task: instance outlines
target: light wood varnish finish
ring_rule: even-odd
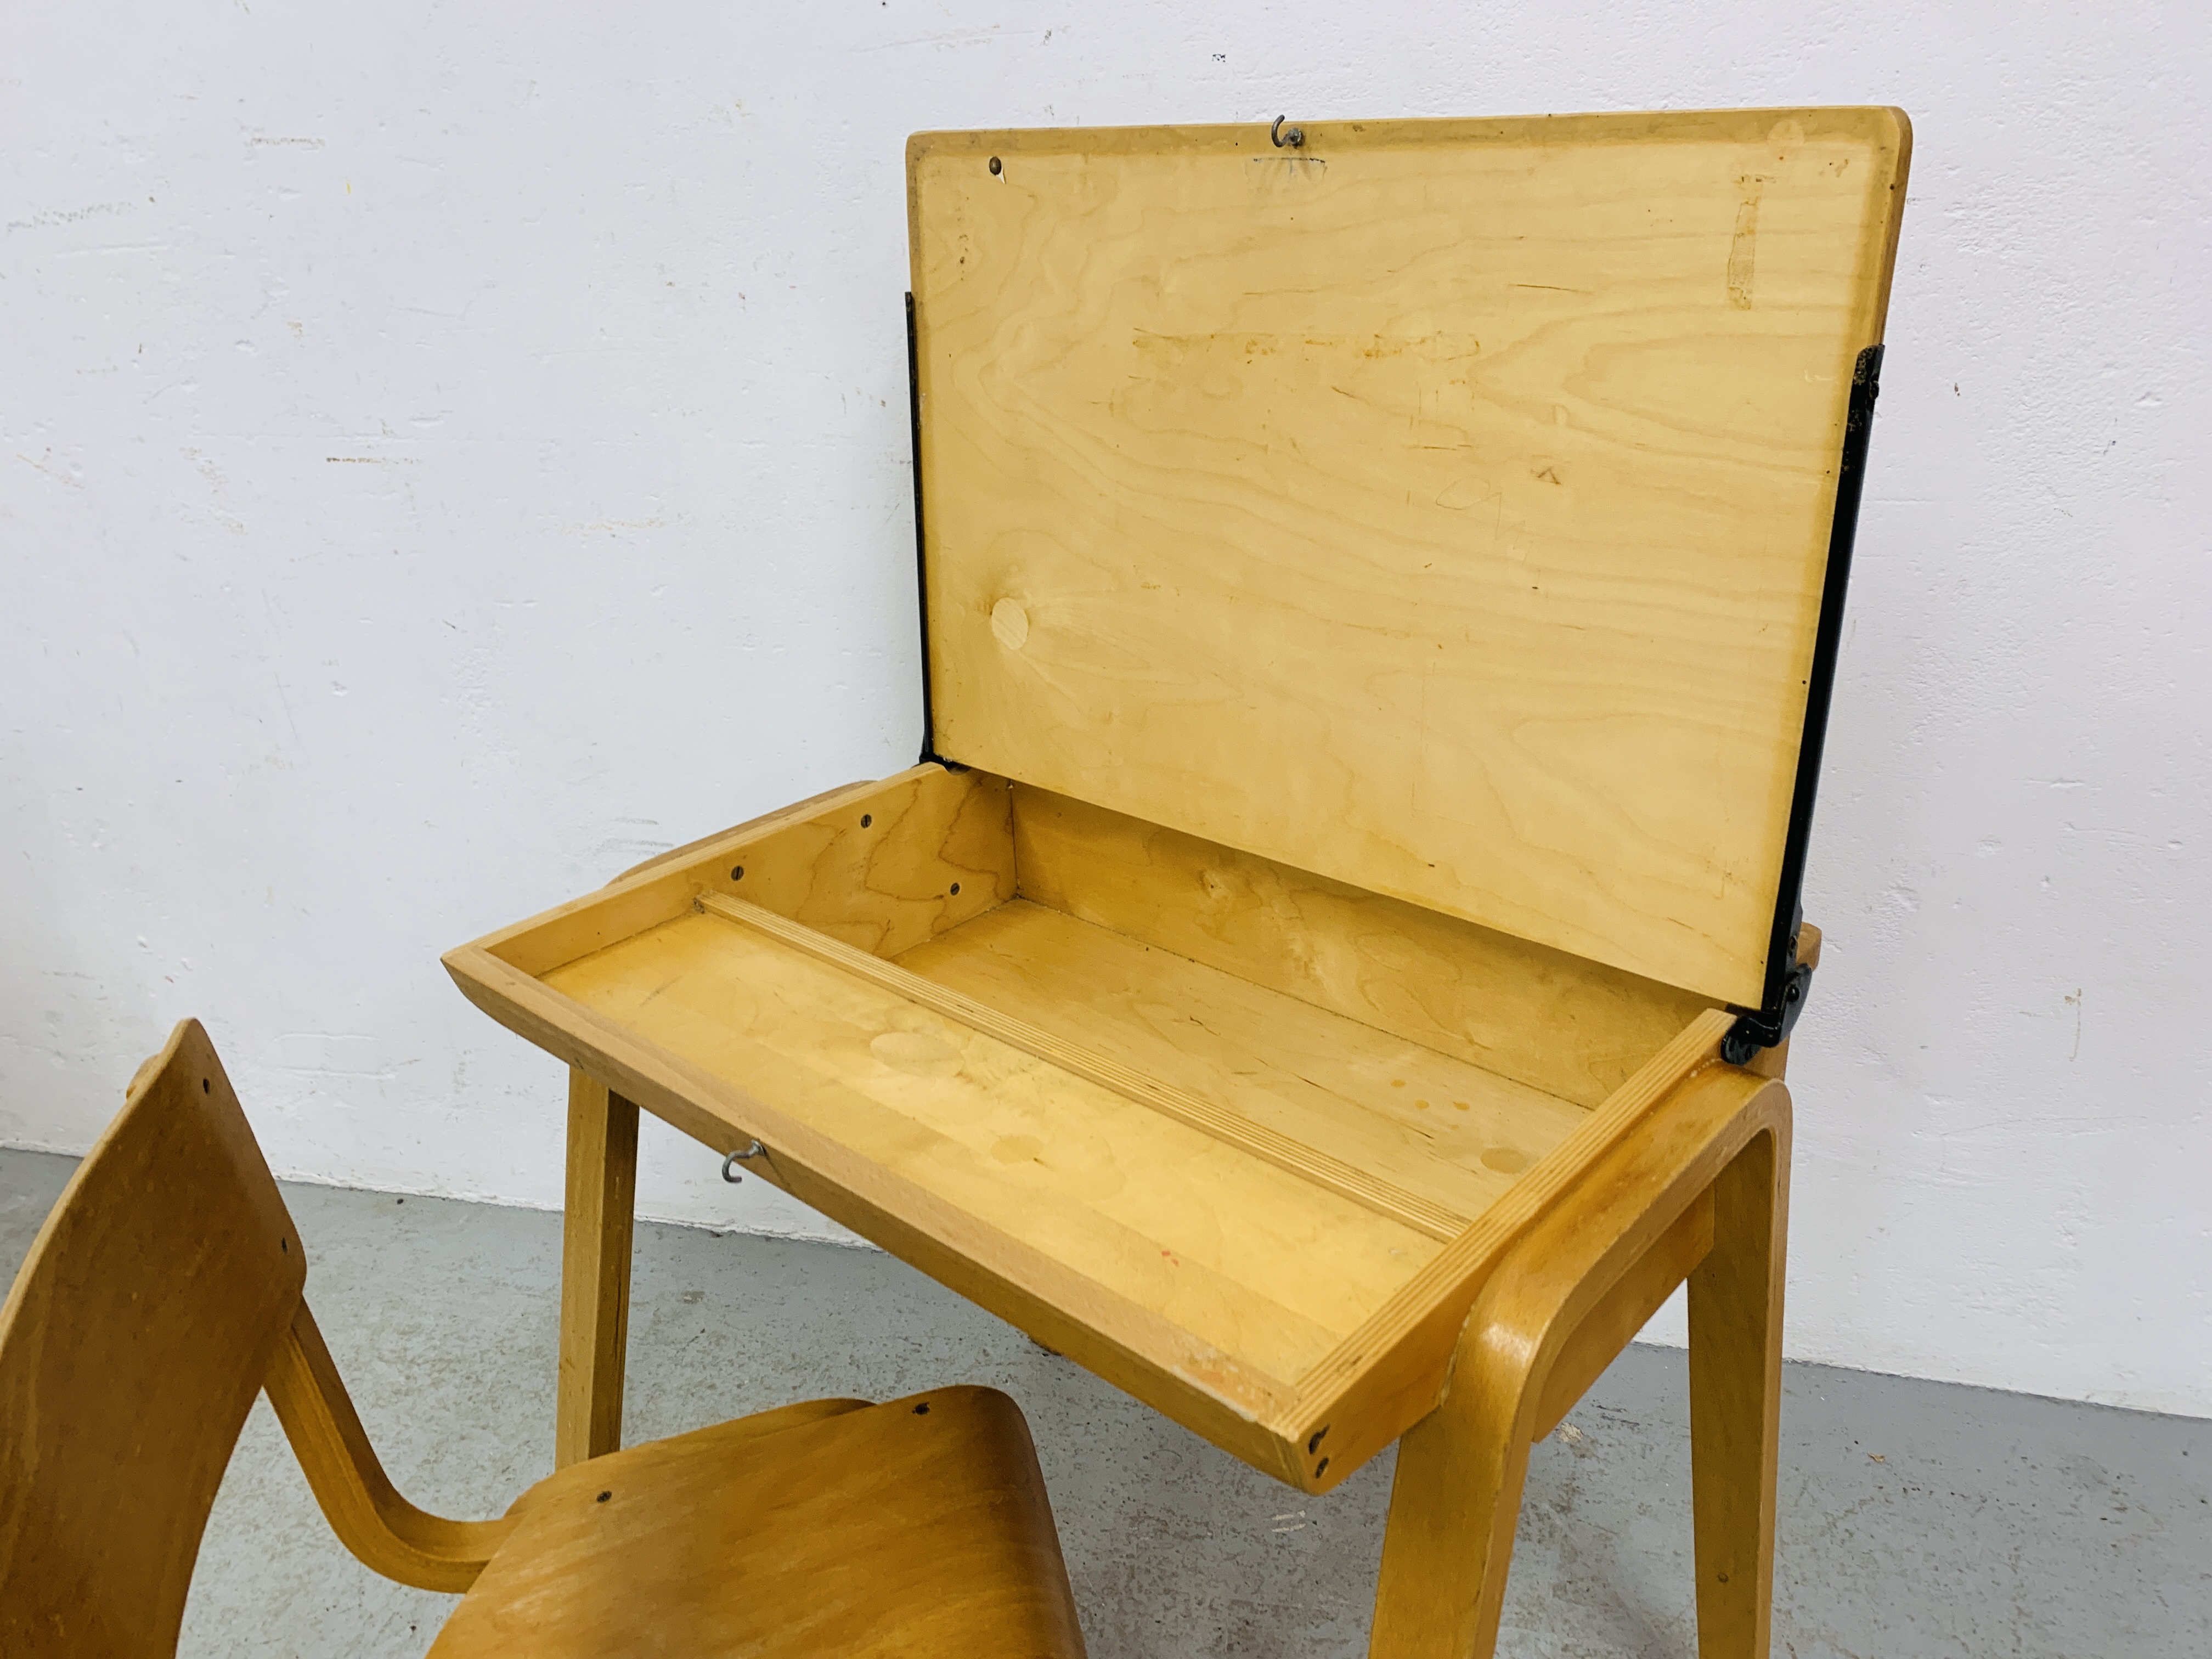
[[[1771,935],[1856,354],[1881,340],[1911,137],[1899,111],[1834,108],[1415,122],[1308,121],[1295,150],[1250,126],[917,134],[908,148],[930,665],[938,753],[1723,1000],[1758,1005]]]
[[[1638,1302],[1668,1292],[1689,1267],[1693,1295],[1727,1304],[1692,1335],[1693,1473],[1700,1653],[1704,1659],[1762,1659],[1767,1651],[1779,1374],[1779,1319],[1790,1107],[1783,1085],[1722,1066],[1689,1084],[1627,1135],[1589,1170],[1572,1198],[1529,1230],[1486,1283],[1466,1322],[1443,1403],[1406,1437],[1400,1449],[1370,1650],[1376,1659],[1487,1659],[1494,1647],[1531,1440],[1548,1429],[1634,1329],[1613,1329],[1593,1345],[1589,1330],[1607,1326],[1623,1285]]]
[[[511,1520],[454,1521],[422,1510],[402,1498],[381,1466],[305,1299],[298,1303],[263,1385],[325,1518],[342,1542],[364,1564],[387,1577],[416,1587],[450,1593],[465,1592],[514,1529]]]
[[[431,1659],[600,1659],[608,1654],[807,1656],[807,1659],[1027,1659],[1083,1652],[1036,1453],[1014,1402],[994,1389],[955,1387],[866,1408],[830,1412],[761,1438],[732,1439],[712,1429],[596,1459],[541,1482],[519,1505],[514,1541],[492,1559],[430,1650]]]
[[[1766,994],[1826,689],[1816,665],[1856,361],[1881,337],[1911,138],[1900,112],[1851,108],[1424,122],[1309,122],[1287,148],[1255,127],[918,134],[908,148],[928,760],[666,854],[594,893],[447,955],[463,992],[607,1097],[635,1102],[720,1152],[763,1142],[749,1167],[1278,1479],[1321,1492],[1404,1435],[1374,1650],[1458,1659],[1489,1651],[1529,1436],[1549,1428],[1686,1274],[1691,1283],[1701,1644],[1709,1659],[1763,1656],[1771,1551],[1788,1045],[1719,1063],[1735,1011]],[[619,1370],[595,1358],[620,1314],[618,1216],[590,1139],[574,1156],[563,1352],[562,1447],[602,1453],[619,1425]]]
[[[637,1106],[579,1071],[569,1075],[560,1359],[556,1389],[556,1468],[562,1468],[617,1449],[620,1445],[632,1251],[638,1123]]]
[[[203,1528],[234,1444],[300,1305],[306,1267],[295,1231],[201,1029],[185,1024],[135,1082],[130,1103],[83,1159],[25,1260],[0,1316],[0,1652],[24,1656],[100,1654],[126,1659],[173,1653]]]
[[[173,1653],[202,1529],[254,1393],[264,1388],[333,1531],[367,1565],[410,1585],[465,1595],[434,1653],[620,1656],[935,1656],[937,1659],[1079,1659],[1083,1648],[1040,1473],[1018,1409],[995,1390],[956,1388],[881,1406],[841,1400],[808,1401],[605,1457],[537,1484],[496,1520],[448,1521],[408,1504],[381,1468],[303,1297],[305,1252],[205,1032],[188,1020],[135,1079],[124,1109],[81,1164],[32,1248],[0,1316],[0,1651],[29,1659],[146,1659]],[[609,1188],[628,1210],[627,1181]]]
[[[756,882],[796,840],[792,822],[775,818],[448,957],[456,980],[483,1006],[581,1070],[587,1087],[638,1102],[721,1152],[763,1142],[747,1168],[867,1235],[1263,1469],[1311,1491],[1329,1488],[1433,1407],[1465,1310],[1507,1247],[1602,1149],[1711,1057],[1730,1017],[1697,998],[1443,917],[1171,832],[1141,837],[1122,819],[982,774],[926,766],[812,810],[799,825],[809,848],[883,836],[896,856],[840,854],[829,866],[868,883],[841,901],[834,880]],[[580,1376],[616,1305],[607,1282],[580,1270],[568,1279],[563,1366]],[[601,1178],[577,1162],[568,1250],[578,1263],[619,1259],[594,1197]],[[957,868],[990,872],[989,903],[968,914],[948,860],[896,834],[902,823],[964,837]],[[913,927],[830,932],[787,913],[805,906],[813,916],[912,915]],[[563,1445],[585,1412],[619,1422],[612,1384],[565,1407]],[[1212,894],[1212,908],[1178,929],[1176,893]],[[1483,985],[1532,1017],[1522,1027],[1487,1012]],[[1577,1101],[1522,1078],[1573,1086]]]
[[[1449,916],[1030,786],[1012,789],[1022,896],[1589,1109],[1600,1104],[1713,1000],[1626,974]]]

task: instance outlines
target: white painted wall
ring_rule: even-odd
[[[915,127],[1866,101],[1907,106],[1919,144],[1808,907],[1832,940],[1795,1067],[1800,1116],[1790,1348],[1802,1357],[2175,1411],[2212,1413],[2206,826],[2212,817],[2208,349],[2207,27],[2201,8],[1621,1],[1504,8],[1375,0],[1360,6],[860,4],[746,9],[669,0],[608,8],[238,4],[9,6],[0,27],[0,1139],[81,1149],[174,1018],[208,1018],[280,1170],[317,1180],[552,1206],[560,1193],[557,1068],[465,1006],[435,963],[440,950],[589,887],[651,851],[911,757],[919,731],[904,382],[902,137]],[[649,1139],[647,1213],[799,1231],[823,1224],[663,1131]]]

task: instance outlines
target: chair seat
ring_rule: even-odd
[[[574,1656],[900,1656],[900,1659],[1079,1659],[1083,1650],[1041,1472],[1019,1408],[998,1390],[960,1386],[883,1404],[819,1400],[627,1449],[570,1467],[530,1488],[513,1507],[517,1523],[429,1650],[433,1659],[520,1655],[543,1659]]]

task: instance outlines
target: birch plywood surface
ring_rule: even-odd
[[[1153,1312],[1220,1353],[1266,1397],[1288,1389],[1440,1250],[1438,1242],[1228,1145],[763,934],[710,915],[683,916],[551,972],[546,984],[711,1075],[740,1081],[773,1107],[1073,1272],[1105,1298]]]
[[[1450,917],[1024,785],[1012,792],[1019,896],[1472,1064],[1583,1107],[1596,1107],[1709,1005],[1705,1000]]]
[[[1325,1491],[1433,1407],[1464,1311],[1503,1249],[1662,1096],[1711,1059],[1732,1016],[1590,963],[1523,961],[1534,946],[994,776],[929,765],[746,824],[447,957],[458,985],[493,1017],[717,1151],[765,1143],[750,1168],[1250,1462],[1307,1490]]]
[[[1303,149],[1274,149],[1260,127],[917,136],[908,149],[935,745],[957,760],[1715,998],[1755,1005],[1763,990],[1854,356],[1880,338],[1909,138],[1895,111],[1838,110],[1437,123],[1306,123]]]
[[[1040,905],[1016,901],[902,955],[900,965],[1188,1091],[1440,1206],[1455,1218],[1455,1236],[1584,1118],[1584,1111],[1534,1089]]]

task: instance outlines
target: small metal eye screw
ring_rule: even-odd
[[[1276,148],[1303,146],[1305,136],[1302,127],[1293,126],[1285,130],[1284,124],[1286,117],[1279,114],[1270,127],[1270,139]]]

